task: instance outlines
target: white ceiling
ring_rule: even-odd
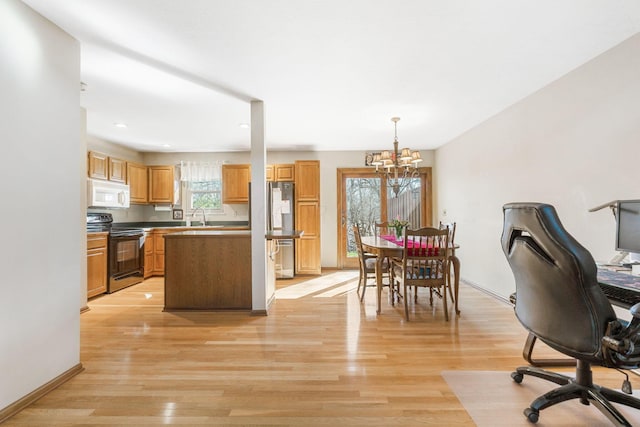
[[[640,0],[46,0],[23,0],[27,4],[81,41],[82,80],[88,85],[80,100],[87,111],[88,133],[142,151],[242,151],[250,149],[250,130],[238,126],[250,122],[249,100],[257,99],[265,102],[267,149],[272,150],[375,150],[392,148],[393,134],[392,116],[399,116],[398,135],[401,145],[416,149],[434,149],[640,31]],[[114,126],[118,121],[129,125],[125,130]]]

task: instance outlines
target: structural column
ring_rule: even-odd
[[[252,265],[252,313],[266,315],[269,303],[273,298],[275,289],[267,289],[266,242],[265,238],[266,232],[266,158],[264,102],[253,100],[251,104],[251,191],[250,195],[251,211],[251,243]]]

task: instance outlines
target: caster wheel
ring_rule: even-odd
[[[529,422],[534,424],[538,422],[539,416],[539,412],[534,410],[530,408],[526,408],[523,412]]]
[[[517,372],[512,372],[511,374],[511,378],[518,384],[522,382],[523,378],[523,374],[521,374]]]

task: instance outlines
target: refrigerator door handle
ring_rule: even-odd
[[[280,247],[279,240],[275,239],[274,242],[275,249],[274,251],[270,251],[269,256],[272,261],[274,261],[277,253],[280,252]]]

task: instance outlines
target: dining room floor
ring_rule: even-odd
[[[526,334],[508,304],[463,283],[460,288],[460,316],[450,308],[450,321],[444,321],[441,301],[429,308],[428,292],[420,293],[419,303],[412,308],[410,322],[405,321],[403,305],[392,306],[384,289],[381,314],[376,314],[375,288],[369,288],[362,303],[356,293],[357,271],[328,270],[319,275],[278,281],[276,298],[267,316],[252,316],[246,311],[204,312],[163,312],[163,278],[153,278],[114,294],[93,298],[89,303],[90,310],[81,315],[81,361],[85,370],[5,422],[5,426],[152,426],[168,424],[187,425],[262,426],[472,426],[477,424],[456,389],[450,386],[451,372],[505,372],[524,363],[521,354]],[[597,368],[593,374],[597,383],[619,389],[623,376]],[[514,384],[508,375],[496,375],[487,390],[497,387],[514,388]],[[540,425],[572,425],[542,413]],[[584,407],[598,423],[602,415],[593,407]],[[537,356],[553,355],[552,350],[539,346]],[[491,402],[493,395],[485,394],[482,398]],[[526,379],[519,387],[527,387]]]

